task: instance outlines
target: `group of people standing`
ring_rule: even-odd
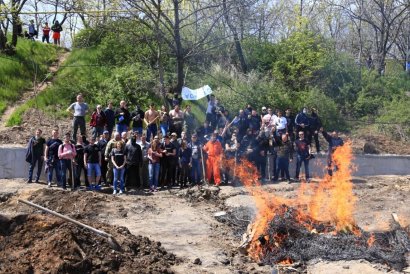
[[[173,107],[169,112],[164,105],[158,111],[154,104],[150,104],[148,110],[144,111],[138,105],[130,113],[126,101],[121,101],[117,110],[110,101],[104,110],[100,104],[92,111],[89,124],[92,137],[87,141],[86,115],[89,111],[89,106],[84,101],[83,96],[79,94],[76,101],[67,108],[73,115],[73,131],[60,140],[58,129],[52,130],[52,136],[46,141],[41,135],[41,130],[37,130],[35,135],[29,141],[26,160],[30,163],[28,182],[33,182],[34,165],[38,165],[36,181],[40,178],[42,161],[46,161],[47,183],[51,186],[54,172],[59,186],[67,188],[67,178],[73,189],[78,188],[81,184],[81,173],[85,174],[84,179],[85,186],[91,188],[99,188],[101,184],[110,184],[113,188],[113,194],[122,193],[128,188],[141,188],[145,187],[154,192],[161,188],[170,188],[178,185],[182,188],[190,185],[199,185],[202,180],[216,184],[235,181],[235,169],[224,160],[234,159],[235,166],[245,159],[255,165],[259,172],[261,181],[285,179],[291,181],[288,164],[296,153],[296,168],[294,180],[299,180],[301,166],[304,164],[306,181],[310,180],[309,161],[312,157],[311,144],[314,138],[317,153],[321,150],[318,135],[320,131],[329,144],[329,155],[343,142],[335,131],[329,134],[323,129],[316,110],[305,108],[294,117],[290,109],[286,109],[284,116],[281,110],[263,107],[260,113],[249,105],[231,119],[228,111],[220,106],[213,95],[209,96],[206,119],[200,128],[188,104],[182,111],[179,100],[172,101]],[[329,175],[334,169],[329,156]]]
[[[60,46],[61,42],[60,41],[61,33],[63,30],[62,26],[57,19],[56,21],[55,19],[52,26],[50,27],[47,21],[42,26],[42,40],[43,44],[45,42],[50,43],[50,33],[52,30],[52,36],[54,44]],[[34,20],[30,20],[30,22],[28,28],[28,32],[26,31],[24,35],[25,37],[34,41],[35,38],[38,37],[38,31],[34,23]],[[22,27],[20,25],[20,29],[19,32],[22,32]],[[20,34],[23,35],[22,33]]]

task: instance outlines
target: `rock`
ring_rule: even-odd
[[[194,258],[193,264],[198,265],[202,265],[202,261],[198,258],[196,258],[195,260]]]
[[[342,267],[344,268],[342,269],[350,269],[350,267],[346,265]]]
[[[370,142],[367,142],[364,144],[363,151],[365,154],[379,154],[379,152],[376,148],[376,145],[375,144]]]

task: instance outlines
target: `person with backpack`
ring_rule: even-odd
[[[56,20],[51,28],[51,29],[53,32],[53,36],[54,44],[60,46],[60,39],[61,33],[63,30],[62,26],[61,25],[58,20]]]
[[[76,150],[74,145],[71,142],[70,137],[70,133],[66,133],[63,144],[60,145],[58,149],[58,157],[60,160],[61,177],[62,187],[65,191],[66,187],[66,182],[67,182],[66,178],[67,170],[68,168],[69,174],[69,178],[72,183],[73,183],[74,178],[73,169],[73,165],[76,154]]]
[[[37,129],[35,134],[36,135],[31,138],[30,138],[27,149],[26,157],[26,161],[30,164],[29,169],[29,174],[28,178],[27,183],[32,183],[34,169],[37,162],[37,173],[35,181],[37,183],[39,182],[42,166],[44,159],[44,145],[46,141],[45,140],[41,135],[42,133],[41,129]]]

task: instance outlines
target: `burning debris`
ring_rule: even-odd
[[[332,261],[360,259],[387,264],[395,269],[400,270],[406,266],[405,254],[410,251],[410,234],[395,221],[391,231],[374,233],[365,232],[356,225],[353,217],[356,199],[353,193],[353,185],[351,181],[351,144],[347,143],[335,151],[332,160],[337,170],[332,177],[328,175],[317,184],[302,183],[295,199],[287,199],[275,196],[271,193],[264,191],[257,180],[259,176],[256,169],[249,163],[243,160],[242,165],[237,167],[236,173],[254,199],[258,214],[244,236],[241,247],[246,248],[248,255],[260,262],[267,264],[290,264],[296,262],[306,262],[310,260],[319,258]]]

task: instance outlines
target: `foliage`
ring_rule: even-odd
[[[33,86],[33,81],[36,74],[37,81],[42,81],[46,75],[48,66],[57,59],[57,49],[50,45],[41,43],[33,42],[29,40],[21,39],[17,46],[17,53],[13,56],[8,56],[0,54],[1,65],[0,66],[0,113],[3,113],[7,106],[8,105],[16,101],[24,90]]]

